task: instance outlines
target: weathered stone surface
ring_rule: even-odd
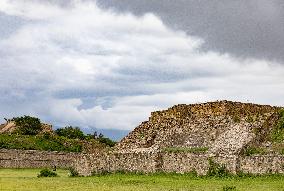
[[[190,153],[164,153],[162,156],[162,165],[161,163],[162,168],[160,170],[164,172],[169,172],[184,173],[188,172],[195,171],[200,175],[205,175],[209,167],[208,159],[208,155],[198,155]]]
[[[239,152],[242,146],[253,140],[254,136],[252,133],[253,129],[263,126],[265,123],[279,108],[265,105],[259,105],[247,103],[232,102],[226,101],[219,102],[212,102],[201,104],[178,105],[163,111],[152,112],[151,116],[148,121],[142,123],[124,138],[122,140],[116,147],[118,150],[155,147],[155,148],[176,147],[210,147],[212,152],[231,152],[229,154],[234,154],[234,152]]]
[[[0,150],[0,167],[3,168],[34,168],[51,167],[56,166],[60,168],[62,168],[73,167],[76,160],[80,154],[74,153],[57,152],[29,150],[1,149]]]
[[[258,155],[260,156],[241,157],[240,160],[240,170],[244,172],[256,174],[275,173],[284,173],[284,156],[282,155]]]
[[[166,172],[185,173],[195,171],[200,175],[204,175],[207,173],[209,166],[209,158],[219,164],[224,164],[229,171],[234,174],[241,171],[242,172],[257,174],[274,173],[284,173],[284,156],[279,155],[271,156],[266,156],[244,157],[233,155],[214,156],[206,154],[180,153],[155,152],[153,153],[138,152],[132,153],[115,153],[111,152],[101,156],[89,154],[80,156],[75,164],[75,167],[80,174],[87,176],[91,175],[92,172],[105,172],[103,171],[112,172],[122,171],[131,172],[142,172],[146,173],[159,172]]]

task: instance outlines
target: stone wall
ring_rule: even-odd
[[[206,155],[201,155],[189,153],[163,153],[162,158],[162,165],[161,171],[166,172],[171,172],[184,173],[188,172],[195,171],[200,175],[205,175],[209,166],[208,161],[208,156]]]
[[[91,175],[92,172],[97,172],[99,173],[104,171],[113,172],[119,171],[151,173],[156,172],[172,172],[183,173],[190,172],[194,170],[200,175],[206,174],[209,166],[208,160],[211,158],[216,162],[220,164],[225,164],[228,170],[233,173],[240,171],[247,173],[257,174],[274,173],[284,173],[284,155],[265,155],[241,157],[233,155],[229,156],[211,156],[207,154],[197,154],[182,152],[175,153],[154,151],[137,151],[133,152],[129,151],[121,152],[104,152],[89,154],[71,153],[28,150],[14,150],[0,149],[0,168],[40,168],[57,166],[59,168],[75,167],[79,173],[86,176]]]
[[[240,157],[236,155],[224,156],[211,156],[208,154],[197,154],[182,152],[177,153],[161,152],[122,152],[124,153],[108,152],[110,153],[105,153],[99,156],[95,154],[89,154],[81,155],[81,158],[76,161],[75,166],[76,170],[81,174],[86,176],[91,175],[92,171],[97,173],[105,171],[110,172],[124,171],[129,172],[142,172],[146,173],[161,172],[166,172],[187,173],[195,170],[200,175],[204,175],[207,173],[209,166],[209,158],[219,164],[224,164],[229,171],[234,174],[241,171],[242,172],[255,174],[276,173],[284,173],[284,156],[277,155],[275,156],[265,155],[267,156]]]
[[[83,154],[80,159],[76,160],[75,169],[81,174],[85,176],[89,176],[92,172],[96,173],[105,172],[103,171],[112,172],[122,171],[131,172],[137,172],[152,173],[161,170],[161,157],[160,153],[148,152],[125,152],[121,153],[115,152],[108,152],[110,153],[90,154]]]
[[[260,156],[256,156],[244,157],[240,158],[240,170],[243,172],[256,174],[275,173],[284,173],[284,156],[282,155],[258,155]]]
[[[58,152],[52,151],[54,152],[44,151],[28,150],[0,149],[0,168],[36,168],[51,167],[55,166],[59,168],[66,168],[74,166],[74,164],[77,158],[82,158],[78,156],[81,154],[73,153]]]

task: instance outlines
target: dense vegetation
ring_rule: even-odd
[[[85,177],[69,177],[69,171],[58,169],[56,172],[59,177],[43,178],[37,178],[40,169],[0,169],[0,190],[11,191],[17,190],[18,191],[44,191],[67,190],[86,191],[97,190],[120,191],[132,190],[139,191],[143,191],[147,190],[152,191],[208,191],[230,191],[234,190],[249,191],[279,191],[284,190],[284,177],[278,175],[262,176],[248,177],[250,176],[238,177],[240,176],[232,177],[198,177],[191,174],[177,174],[173,173],[169,174],[163,174],[163,173],[143,175],[144,174],[108,174],[103,176]]]
[[[85,135],[80,129],[81,128],[69,126],[68,127],[62,128],[57,129],[55,132],[56,135],[67,138],[72,139],[78,139],[88,141],[95,140],[101,143],[110,147],[112,147],[114,146],[116,142],[115,142],[101,134],[97,135],[97,132],[92,133],[94,134],[89,134]]]
[[[258,138],[258,142],[253,142],[245,147],[242,152],[245,156],[261,155],[272,154],[280,154],[284,155],[284,109],[279,109],[277,113],[276,113],[272,116],[273,118],[266,123],[265,123],[263,127],[257,128],[254,129],[254,132]],[[265,143],[268,145],[261,144],[259,143]]]
[[[7,134],[0,134],[0,148],[10,149],[14,149],[35,150],[39,150],[56,151],[77,152],[81,152],[83,148],[83,143],[75,139],[68,139],[63,137],[48,135],[48,134],[40,136],[27,135]]]
[[[16,117],[11,120],[14,121],[17,127],[18,127],[15,133],[25,135],[36,135],[41,132],[42,128],[41,124],[40,119],[33,117],[28,116],[25,116],[21,117]]]
[[[84,139],[85,137],[84,133],[79,129],[81,128],[76,127],[68,126],[64,128],[60,128],[56,130],[55,129],[55,133],[59,136],[60,136],[72,139]]]
[[[62,128],[49,132],[43,132],[42,125],[40,119],[34,117],[26,116],[21,117],[15,117],[9,121],[14,121],[17,127],[15,131],[11,133],[6,133],[0,134],[0,148],[11,149],[37,150],[57,151],[76,152],[87,152],[92,151],[99,148],[99,149],[107,147],[107,146],[112,147],[115,145],[115,142],[105,137],[100,133],[97,137],[97,132],[94,132],[92,136],[91,134],[86,135],[81,131],[79,127],[75,127],[69,126]]]

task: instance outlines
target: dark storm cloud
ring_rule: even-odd
[[[182,29],[191,35],[199,36],[205,40],[203,47],[204,50],[214,50],[222,52],[227,52],[236,55],[236,56],[262,58],[276,60],[284,62],[284,0],[174,0],[98,0],[98,4],[105,8],[113,8],[119,11],[127,11],[139,15],[143,14],[147,12],[152,12],[160,16],[165,23],[174,28]]]

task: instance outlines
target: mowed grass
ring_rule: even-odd
[[[192,190],[203,191],[222,191],[224,186],[236,186],[234,190],[255,191],[284,191],[284,177],[274,176],[269,177],[245,178],[197,178],[189,175],[167,174],[140,175],[128,174],[114,174],[102,176],[90,177],[78,177],[74,178],[68,177],[68,170],[57,170],[57,172],[60,177],[48,178],[37,178],[40,169],[0,169],[0,190],[3,191],[70,191],[92,191],[96,190],[101,191],[120,191],[124,190],[131,191],[144,191],[151,190],[156,191],[160,190],[165,191],[188,191]]]

